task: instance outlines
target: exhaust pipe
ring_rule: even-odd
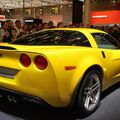
[[[14,101],[12,100],[12,96],[8,95],[7,97],[10,102]]]
[[[16,102],[18,102],[17,98],[16,98],[12,96],[8,95],[7,97],[10,102],[18,103]]]
[[[18,102],[17,98],[13,97],[12,99],[14,103],[18,103]]]

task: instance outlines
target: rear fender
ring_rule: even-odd
[[[94,68],[93,66],[98,66],[100,68],[103,75],[102,78],[104,76],[103,72],[104,74],[104,68],[101,63],[101,61],[95,58],[91,58],[93,57],[85,59],[79,63],[83,63],[78,65],[80,66],[77,67],[77,69],[72,78],[72,80],[69,87],[69,93],[70,93],[72,98],[71,99],[73,100],[71,100],[73,104],[74,99],[73,101],[74,98],[75,100],[77,93],[77,91],[82,81],[82,79],[85,74],[89,69],[93,67]]]

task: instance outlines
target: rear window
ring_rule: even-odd
[[[11,42],[11,44],[26,45],[67,45],[82,46],[90,47],[91,46],[86,36],[82,33],[81,32],[68,30],[69,31],[65,30],[47,30],[43,31],[33,34],[20,38],[15,41]]]

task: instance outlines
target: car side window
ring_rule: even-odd
[[[71,31],[67,33],[66,38],[70,45],[71,44],[77,46],[82,46],[91,47],[91,45],[89,41],[85,35],[83,33],[75,31]]]
[[[111,36],[107,34],[101,33],[92,33],[92,35],[96,42],[99,48],[112,49],[119,49],[119,45],[117,41]]]

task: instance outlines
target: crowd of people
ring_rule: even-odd
[[[94,28],[99,29],[106,32],[112,36],[117,40],[118,40],[119,43],[120,41],[120,27],[115,24],[116,25],[110,26],[102,26],[96,27]]]
[[[65,26],[63,22],[59,22],[56,27],[55,25],[54,27],[54,23],[51,21],[47,22],[49,23],[35,24],[29,24],[31,25],[26,24],[22,25],[22,22],[20,20],[16,20],[14,24],[11,20],[6,20],[8,21],[3,22],[1,26],[0,33],[0,42],[10,42],[16,40],[16,39],[24,36],[35,32],[38,31],[43,30],[41,29],[57,28],[61,28],[65,27],[72,28],[80,28],[84,27],[83,24],[80,23],[80,24],[73,25],[71,24],[67,26],[66,25]],[[96,26],[98,27],[88,25],[85,27],[89,28],[93,28],[102,30],[108,33],[114,37],[119,41],[120,41],[120,30],[119,26],[115,25],[110,27],[108,26]]]
[[[36,23],[32,24],[24,24],[23,26],[21,20],[16,20],[14,24],[11,20],[6,20],[8,21],[2,22],[2,23],[0,31],[0,41],[3,42],[10,42],[16,40],[16,39],[24,36],[35,32],[38,31],[42,30],[43,29],[53,28],[55,27],[53,22],[51,20],[49,23],[35,24]],[[63,22],[59,22],[56,27],[60,28],[64,27],[64,26]]]

